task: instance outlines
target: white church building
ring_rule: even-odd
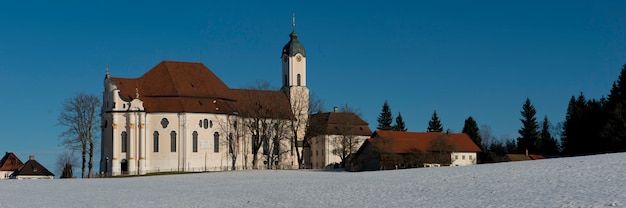
[[[138,78],[124,78],[111,76],[108,69],[104,81],[104,88],[101,112],[102,131],[100,171],[108,176],[125,174],[140,175],[155,172],[181,171],[185,172],[271,168],[278,169],[294,169],[299,167],[298,158],[303,158],[302,143],[306,126],[308,107],[309,92],[306,86],[306,54],[303,46],[297,39],[298,35],[293,31],[290,35],[290,40],[282,49],[282,89],[278,91],[259,89],[231,89],[216,76],[211,70],[201,63],[163,61]]]

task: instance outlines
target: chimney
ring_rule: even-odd
[[[35,156],[34,155],[30,155],[29,158],[29,160],[35,160]]]
[[[334,112],[339,112],[338,107],[334,107]]]

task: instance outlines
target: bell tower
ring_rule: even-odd
[[[306,59],[307,59],[304,47],[298,40],[298,35],[295,31],[295,15],[292,15],[292,30],[289,41],[283,48],[281,57],[282,65],[282,90],[286,95],[290,102],[292,111],[297,125],[294,137],[298,141],[294,143],[299,144],[303,142],[308,118],[309,104],[309,90],[306,86]],[[297,165],[296,161],[293,165]]]
[[[283,47],[281,59],[282,59],[283,88],[297,86],[306,87],[306,55],[305,50],[303,46],[298,40],[298,35],[295,31],[295,16],[292,16],[292,31],[290,35],[290,41]]]

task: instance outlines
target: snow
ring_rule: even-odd
[[[219,172],[160,176],[99,179],[51,180],[0,180],[0,207],[349,207],[576,207],[626,207],[626,152],[582,157],[578,157],[457,167],[427,168],[353,173],[343,172],[300,170],[280,170]]]

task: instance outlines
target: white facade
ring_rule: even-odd
[[[232,164],[232,157],[229,152],[228,135],[236,130],[225,128],[236,119],[242,119],[231,115],[188,113],[156,113],[130,112],[128,113],[108,113],[113,123],[109,126],[105,126],[107,135],[102,134],[106,138],[111,138],[112,144],[103,140],[103,157],[106,165],[101,171],[107,172],[112,175],[129,174],[143,174],[155,172],[183,171],[188,172],[213,171],[221,171],[233,169]],[[249,136],[242,136],[239,142],[241,143],[234,169],[252,169],[252,153]],[[281,159],[279,168],[293,168],[293,159],[290,154],[285,154]],[[259,154],[257,168],[264,168],[262,155]],[[290,145],[288,141],[283,141],[281,149],[287,149]],[[126,137],[126,147],[122,144]]]
[[[475,152],[453,152],[451,155],[452,162],[450,166],[459,166],[472,165],[476,165],[477,163],[477,153]]]
[[[237,169],[265,168],[268,161],[273,161],[273,168],[289,169],[298,168],[298,161],[292,141],[294,131],[298,134],[298,142],[303,139],[308,117],[308,107],[309,91],[306,85],[306,58],[302,46],[292,34],[290,42],[285,47],[281,58],[284,81],[282,91],[289,101],[293,115],[299,123],[297,128],[288,125],[282,126],[279,135],[280,156],[275,159],[264,158],[262,147],[257,156],[256,167],[253,167],[252,138],[250,130],[240,124],[247,119],[236,112],[218,112],[219,108],[215,108],[215,112],[200,113],[196,112],[150,112],[145,106],[138,88],[134,97],[123,97],[114,79],[109,76],[108,71],[104,82],[103,103],[101,112],[102,128],[101,156],[100,171],[107,175],[136,174],[140,175],[153,172],[184,171],[188,172],[203,171],[219,171]],[[187,99],[186,95],[177,95],[179,99]],[[147,86],[152,91],[160,86]],[[193,83],[183,83],[187,86],[196,87]],[[215,98],[214,103],[222,102],[221,98]],[[212,99],[208,94],[201,99]],[[227,99],[225,102],[242,102]],[[299,50],[289,51],[290,46]],[[292,120],[283,118],[286,124]],[[237,157],[233,168],[233,156]],[[169,102],[160,100],[161,103]]]
[[[338,164],[342,162],[341,157],[333,152],[333,151],[341,147],[340,146],[341,135],[319,135],[312,138],[310,143],[311,147],[311,164],[313,169],[323,169],[328,165],[336,163]],[[360,146],[363,145],[364,141],[370,138],[370,136],[363,136],[351,135],[355,142],[353,153],[357,151]]]
[[[32,175],[21,175],[19,176],[15,176],[14,179],[22,180],[45,179],[54,179],[54,176],[48,176]]]
[[[15,171],[0,171],[0,180],[7,179],[9,179],[11,174]]]

